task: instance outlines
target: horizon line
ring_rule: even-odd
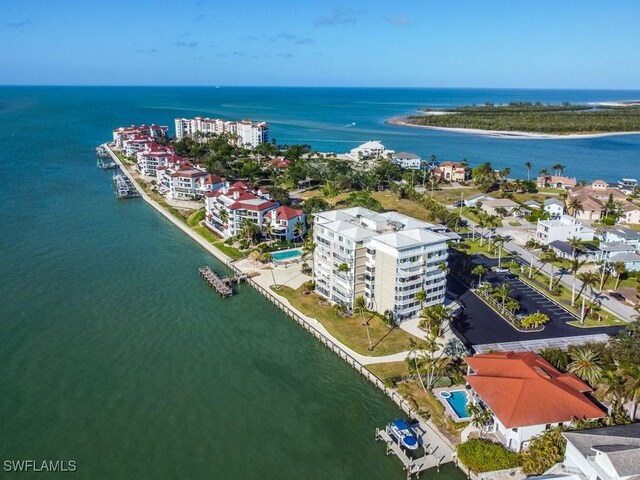
[[[199,85],[164,85],[142,84],[0,84],[0,88],[13,87],[17,87],[32,88],[37,87],[50,88],[54,87],[61,88],[211,88],[215,89],[222,88],[298,88],[303,89],[307,88],[346,89],[382,89],[415,90],[555,90],[578,91],[636,91],[640,92],[640,87],[636,88],[597,88],[575,87],[478,87],[466,86],[462,87],[432,86],[374,86],[324,85],[225,85],[221,84]]]

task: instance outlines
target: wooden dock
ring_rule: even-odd
[[[211,268],[207,266],[199,269],[200,274],[206,279],[213,289],[217,291],[220,295],[224,297],[228,297],[233,295],[233,291],[230,285],[235,278],[230,277],[223,279],[218,276]],[[236,281],[239,282],[239,279]]]
[[[426,426],[419,423],[413,423],[411,428],[418,438],[419,448],[417,451],[422,451],[423,455],[417,458],[412,458],[388,432],[389,425],[384,429],[376,429],[376,441],[382,440],[386,443],[386,455],[392,454],[399,458],[407,475],[407,479],[411,478],[415,475],[417,479],[423,471],[436,467],[439,471],[439,466],[452,461],[452,449],[438,436]]]

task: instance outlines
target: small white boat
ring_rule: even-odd
[[[408,424],[404,420],[396,419],[387,428],[387,433],[397,440],[400,444],[402,446],[409,450],[416,450],[418,447],[418,440]]]

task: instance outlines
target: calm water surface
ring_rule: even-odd
[[[531,161],[566,164],[573,175],[614,180],[637,167],[639,136],[560,142],[501,140],[385,126],[384,118],[408,113],[423,105],[434,106],[527,99],[546,101],[588,101],[640,98],[637,92],[558,92],[431,90],[128,88],[0,88],[0,250],[0,459],[76,460],[76,478],[136,479],[213,478],[263,479],[304,478],[351,479],[404,478],[397,461],[384,455],[384,448],[373,441],[373,431],[399,413],[392,403],[246,285],[234,299],[221,300],[200,280],[196,269],[203,264],[222,266],[140,200],[117,201],[111,192],[110,173],[96,171],[93,147],[109,138],[113,127],[146,121],[172,125],[175,115],[205,115],[268,120],[272,136],[282,143],[307,142],[319,150],[345,151],[367,139],[381,139],[391,148],[454,159],[491,160],[499,167]],[[461,472],[449,467],[426,478],[461,479]],[[44,474],[10,475],[6,478],[38,478]]]

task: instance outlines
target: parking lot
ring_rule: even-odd
[[[498,283],[508,283],[512,290],[512,296],[520,303],[522,313],[526,315],[537,312],[545,313],[551,319],[565,322],[575,320],[579,317],[568,311],[534,289],[524,282],[517,278],[499,278],[507,276],[495,275],[493,278],[497,277]]]
[[[492,273],[487,280],[492,281],[501,280],[508,281],[514,290],[514,295],[528,312],[542,311],[548,314],[551,320],[542,331],[523,332],[516,330],[513,326],[487,305],[462,282],[452,275],[449,276],[447,286],[449,294],[463,305],[464,311],[452,324],[453,330],[460,339],[468,346],[484,344],[511,342],[580,336],[605,333],[611,335],[617,333],[621,327],[602,327],[586,329],[572,326],[565,322],[576,318],[519,280],[502,278],[507,276]]]

